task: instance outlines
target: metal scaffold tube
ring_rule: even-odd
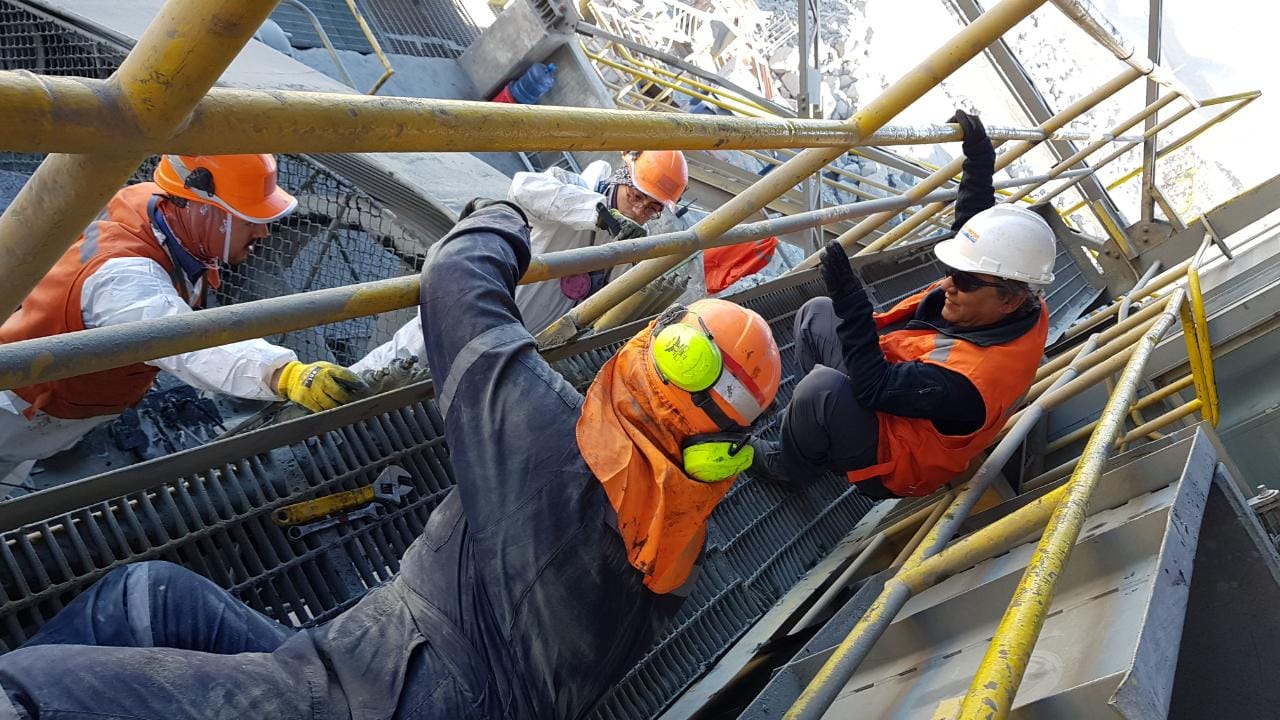
[[[1122,61],[1141,72],[1154,82],[1167,88],[1173,93],[1180,96],[1193,105],[1199,105],[1192,93],[1171,73],[1136,50],[1104,16],[1096,10],[1088,0],[1052,0],[1053,4],[1079,27]]]
[[[1047,131],[1058,128],[1079,117],[1114,95],[1140,77],[1141,73],[1133,68],[1126,68],[1107,82],[1041,124],[1040,128]],[[863,249],[858,254],[864,254],[889,247],[905,238],[909,233],[939,213],[947,206],[943,203],[933,203],[921,209]],[[1003,170],[1034,148],[1039,143],[1023,142],[1011,147],[996,157],[995,172]]]
[[[112,114],[98,118],[111,137],[87,155],[53,154],[46,158],[0,217],[0,265],[6,268],[6,281],[0,289],[0,318],[7,318],[135,170],[148,153],[142,148],[152,140],[168,138],[188,117],[192,108],[201,99],[269,15],[276,3],[251,0],[230,0],[214,3],[197,0],[167,0],[118,69],[100,88]]]
[[[950,504],[942,517],[930,530],[918,547],[903,564],[898,577],[889,580],[876,600],[846,637],[836,648],[785,716],[788,720],[816,719],[823,715],[913,593],[919,590],[904,580],[924,562],[942,552],[970,515],[977,503],[1041,417],[1045,408],[1033,402],[1012,431],[995,446],[971,479]],[[1073,371],[1063,376],[1059,384],[1065,384],[1075,376]],[[1093,349],[1095,341],[1091,339],[1085,344],[1086,353]]]
[[[1121,432],[1129,408],[1132,404],[1145,368],[1159,341],[1174,323],[1186,296],[1180,287],[1173,294],[1162,315],[1138,343],[1125,367],[1071,478],[1063,487],[1064,495],[1056,506],[961,705],[959,716],[962,720],[996,719],[1007,717],[1052,601],[1058,581],[1068,561],[1086,517],[1090,500],[1104,469],[1106,461]]]
[[[870,136],[1040,6],[1046,0],[1002,0],[925,59],[843,124],[846,128],[861,137]],[[691,228],[703,239],[715,238],[824,167],[845,151],[810,148],[796,155],[703,219]],[[570,339],[609,309],[683,261],[683,255],[640,263],[584,301],[539,334],[539,343],[545,347]]]
[[[189,122],[171,137],[150,133],[138,139],[138,150],[184,154],[380,152],[571,151],[647,149],[782,149],[798,147],[844,148],[861,145],[889,146],[960,141],[963,133],[957,124],[882,127],[872,134],[834,120],[663,113],[333,93],[213,88],[194,108]],[[0,117],[0,147],[13,152],[97,152],[120,137],[111,123],[115,110],[106,91],[110,81],[0,71],[0,105],[7,109]],[[995,126],[989,132],[994,139],[1097,139],[1097,134]],[[1105,136],[1107,142],[1127,142],[1138,138]]]
[[[21,341],[0,346],[0,389],[11,389],[249,339],[415,306],[418,302],[419,276],[408,276],[212,308],[194,313]],[[911,202],[899,196],[838,206],[735,227],[713,240],[700,239],[692,229],[535,256],[520,283],[525,284],[593,271],[633,262],[756,240],[780,234],[795,232],[865,215],[889,207],[907,208]],[[930,199],[953,198],[957,191],[937,191]],[[1037,180],[1025,177],[1000,184],[1009,186]]]
[[[1178,96],[1169,93],[1114,127],[1111,132],[1115,134],[1122,134],[1141,122],[1175,100]],[[1103,147],[1107,143],[1101,142],[1094,142],[1080,150],[1070,157],[1056,164],[1050,171],[1051,176],[1065,171]],[[1021,190],[1004,202],[1014,202],[1033,193],[1038,187],[1032,186]]]
[[[1154,139],[1157,134],[1192,112],[1195,108],[1188,105],[1173,115],[1158,123],[1144,133],[1144,139]],[[1096,170],[1108,165],[1141,144],[1140,142],[1130,142],[1116,149],[1105,157],[1092,165]],[[1061,183],[1056,187],[1046,192],[1044,196],[1038,198],[1038,202],[1048,202],[1070,188],[1076,185],[1076,181],[1066,181]]]
[[[1176,140],[1159,149],[1155,155],[1158,161],[1185,146],[1207,130],[1231,117],[1261,96],[1260,92],[1254,91],[1202,101],[1202,107],[1233,101],[1235,104],[1202,123]],[[1112,190],[1130,181],[1141,174],[1142,168],[1140,166],[1108,184],[1105,189]],[[1070,215],[1083,207],[1085,203],[1081,202],[1063,211],[1062,215]]]

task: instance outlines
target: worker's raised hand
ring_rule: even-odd
[[[852,269],[848,256],[843,246],[833,240],[820,254],[820,268],[829,296],[835,299],[849,296],[861,289],[862,285]]]
[[[957,109],[953,116],[946,121],[950,123],[955,123],[961,126],[963,133],[962,149],[966,157],[973,157],[991,149],[991,143],[984,125],[978,116],[969,114],[961,110]]]
[[[364,396],[368,393],[368,386],[351,370],[333,363],[323,361],[307,364],[295,360],[290,362],[281,370],[277,384],[277,392],[289,400],[313,412],[331,409]]]
[[[644,226],[629,218],[615,208],[609,210],[611,222],[609,223],[611,227],[617,226],[617,230],[613,234],[613,240],[624,240],[647,236],[647,231]]]

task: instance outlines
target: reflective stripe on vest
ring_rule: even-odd
[[[911,329],[892,331],[880,337],[880,344],[888,362],[922,362],[946,368],[964,375],[982,395],[986,414],[983,426],[974,433],[958,436],[941,434],[930,419],[910,418],[878,412],[879,434],[878,461],[876,465],[846,473],[852,483],[879,476],[887,489],[900,496],[927,495],[962,473],[973,459],[995,439],[1007,418],[1018,406],[1031,384],[1043,353],[1048,330],[1048,311],[1042,300],[1040,318],[1035,327],[1010,342],[985,347],[929,329]],[[878,327],[883,327],[913,316],[926,291],[906,299],[887,313],[876,317]]]
[[[24,300],[21,307],[0,326],[0,342],[7,343],[83,330],[82,293],[85,281],[109,260],[114,258],[141,257],[154,261],[170,274],[173,270],[173,261],[156,240],[147,210],[148,200],[160,189],[152,183],[141,183],[121,190],[108,203],[105,214],[88,226],[84,235],[70,247]],[[141,362],[127,366],[12,390],[29,404],[28,417],[39,411],[61,419],[81,419],[116,414],[136,404],[151,386],[158,369]]]

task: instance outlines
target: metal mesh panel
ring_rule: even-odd
[[[449,0],[357,0],[356,4],[385,52],[405,55],[451,59],[459,56],[478,38],[479,30],[464,6]],[[373,51],[344,0],[303,0],[304,4],[315,13],[336,48],[365,53]],[[323,47],[308,18],[297,9],[286,3],[277,7],[271,16],[290,36],[290,44],[299,48]]]
[[[398,570],[400,556],[422,530],[430,513],[454,482],[442,439],[443,421],[432,404],[412,404],[263,452],[239,456],[233,453],[207,468],[178,460],[173,480],[4,533],[0,542],[0,651],[17,647],[83,589],[114,568],[142,560],[162,559],[186,566],[226,587],[249,605],[286,624],[306,626],[325,621],[358,601],[367,589],[387,580]],[[375,522],[340,525],[292,541],[270,520],[273,510],[304,498],[367,486],[382,469],[394,463],[409,471],[412,489],[404,501]]]
[[[215,297],[221,305],[389,278],[420,271],[426,249],[393,221],[380,204],[342,178],[301,156],[281,156],[279,160],[279,184],[298,198],[300,207],[294,214],[273,224],[270,238],[256,245],[249,261],[224,273],[224,286]],[[290,348],[309,360],[326,359],[346,365],[354,362],[384,340],[413,315],[411,309],[379,316],[366,317],[294,332],[268,339]]]
[[[77,76],[104,79],[110,75],[123,59],[124,53],[114,45],[70,31],[51,19],[10,2],[0,2],[0,70],[27,70],[41,74],[63,76]]]

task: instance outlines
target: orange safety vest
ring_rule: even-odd
[[[1042,300],[1040,318],[1036,326],[1016,339],[999,345],[982,346],[929,329],[903,329],[882,334],[878,342],[890,363],[918,361],[940,366],[964,375],[976,388],[984,400],[986,415],[984,425],[974,433],[959,436],[941,434],[930,419],[912,418],[877,412],[879,432],[877,465],[847,472],[849,482],[858,482],[879,476],[886,489],[900,496],[921,496],[929,494],[964,471],[972,460],[994,440],[1031,385],[1043,354],[1048,331],[1048,310]],[[874,314],[877,329],[881,329],[912,319],[921,301],[935,287],[931,287],[906,299],[887,312]]]
[[[114,258],[145,257],[159,264],[172,276],[174,272],[173,260],[156,239],[147,209],[150,198],[161,191],[154,183],[141,183],[121,190],[109,202],[104,213],[92,223],[23,301],[22,305],[0,328],[0,344],[84,330],[81,299],[84,282],[107,261]],[[32,406],[26,412],[29,418],[36,410],[61,419],[78,419],[117,414],[139,402],[152,385],[159,369],[142,363],[21,388],[12,391]]]

